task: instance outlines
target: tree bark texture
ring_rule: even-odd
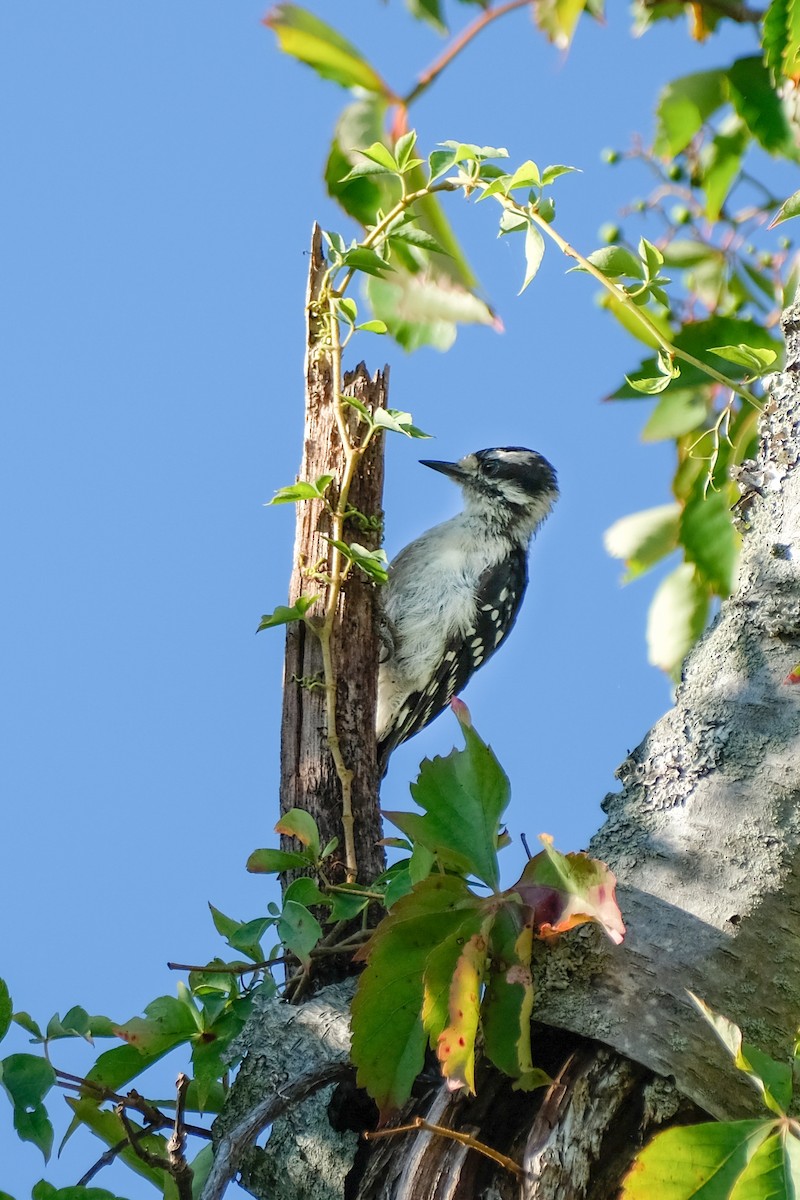
[[[628,930],[624,945],[614,948],[596,927],[585,926],[538,951],[533,1059],[555,1078],[550,1088],[523,1096],[484,1065],[476,1097],[452,1096],[439,1086],[416,1098],[411,1109],[435,1123],[467,1130],[524,1165],[522,1181],[466,1147],[428,1133],[403,1134],[359,1149],[341,1195],[366,1200],[456,1200],[480,1196],[500,1200],[612,1200],[636,1150],[656,1129],[713,1116],[734,1119],[760,1112],[758,1100],[691,1005],[686,989],[743,1026],[747,1039],[778,1058],[787,1056],[800,1016],[800,688],[785,682],[800,656],[800,305],[785,312],[786,368],[769,380],[757,458],[740,469],[745,524],[738,587],[687,662],[676,703],[618,769],[622,790],[605,798],[607,821],[591,843],[591,853],[609,863],[619,880],[618,896]],[[312,1192],[272,1192],[269,1200],[301,1200]],[[565,790],[579,787],[579,779],[565,778]]]
[[[377,592],[357,568],[347,578],[337,612],[333,638],[333,652],[337,683],[338,729],[345,763],[354,771],[352,797],[359,882],[367,882],[383,869],[384,855],[378,841],[382,835],[377,799],[379,781],[374,734],[379,647],[376,617]],[[324,690],[313,685],[323,677],[319,643],[303,621],[287,625],[281,742],[281,813],[296,807],[310,812],[320,828],[323,846],[333,837],[339,838],[339,858],[344,844],[341,817],[341,788],[327,743]],[[312,237],[307,303],[306,406],[303,448],[299,479],[313,481],[323,474],[341,475],[342,449],[334,412],[334,385],[329,342],[318,304],[325,267],[318,226]],[[289,592],[289,604],[320,587],[304,572],[318,563],[326,570],[330,549],[323,536],[330,533],[329,519],[320,501],[298,503],[293,569]],[[350,492],[349,504],[367,517],[382,517],[383,461],[382,438],[375,438],[364,456]],[[363,363],[344,377],[345,389],[371,409],[387,406],[388,368],[370,377]],[[374,550],[380,543],[380,528],[359,527],[355,520],[348,522],[346,537]],[[333,505],[338,500],[335,481],[328,494]],[[287,848],[298,848],[292,839],[283,839]]]

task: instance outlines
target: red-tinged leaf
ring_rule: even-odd
[[[481,990],[488,949],[488,940],[484,931],[475,934],[467,941],[457,962],[449,993],[449,1009],[450,1023],[438,1037],[437,1055],[449,1089],[454,1090],[464,1087],[474,1095],[475,1041],[479,1024]]]
[[[786,684],[795,684],[800,683],[800,663],[796,664],[785,678],[783,682]]]
[[[302,844],[310,850],[316,860],[319,856],[321,845],[319,832],[317,824],[311,814],[302,809],[294,808],[284,814],[275,826],[275,832],[297,838]]]
[[[352,1058],[357,1070],[357,1081],[375,1100],[384,1119],[404,1103],[424,1062],[426,1035],[422,1020],[425,967],[432,952],[462,924],[465,909],[481,903],[458,877],[435,874],[417,885],[411,893],[400,898],[356,957],[369,962],[360,978],[352,1006]]]
[[[121,1026],[114,1026],[114,1034],[148,1057],[161,1054],[166,1050],[186,1041],[197,1032],[197,1026],[189,1007],[174,997],[163,996],[150,1003],[145,1009],[146,1017],[135,1017]]]
[[[550,838],[543,836],[544,850],[528,862],[520,879],[513,889],[534,912],[534,931],[538,937],[547,938],[590,920],[599,923],[612,941],[618,944],[623,940],[625,929],[615,897],[616,878],[606,865],[579,852],[564,856],[553,850]]]

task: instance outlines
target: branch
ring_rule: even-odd
[[[365,1131],[363,1135],[366,1140],[376,1140],[407,1132],[426,1131],[458,1142],[494,1161],[520,1179],[524,1176],[523,1168],[511,1158],[480,1141],[473,1136],[451,1128],[431,1123],[421,1117],[416,1117],[409,1123],[388,1129],[373,1131]]]
[[[439,58],[419,76],[417,83],[402,101],[402,107],[406,108],[425,91],[429,88],[442,72],[471,41],[486,27],[491,23],[514,10],[532,6],[532,0],[510,0],[498,7],[486,9],[452,41]]]
[[[265,1127],[273,1122],[291,1106],[299,1103],[328,1084],[342,1080],[352,1074],[352,1068],[346,1062],[328,1062],[315,1067],[284,1086],[255,1106],[242,1121],[225,1135],[218,1144],[214,1162],[203,1189],[200,1200],[220,1200],[233,1177],[240,1169],[242,1155]]]

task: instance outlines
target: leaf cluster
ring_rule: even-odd
[[[654,1195],[663,1200],[688,1200],[701,1194],[711,1200],[792,1200],[800,1190],[800,1126],[791,1113],[796,1078],[800,1077],[800,1050],[796,1044],[791,1055],[785,1061],[776,1060],[744,1040],[739,1026],[712,1010],[695,996],[690,998],[716,1034],[736,1070],[741,1071],[757,1091],[772,1116],[768,1119],[705,1123],[672,1128],[657,1135],[635,1161],[623,1185],[622,1200],[647,1200]]]

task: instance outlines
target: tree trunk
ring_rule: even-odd
[[[299,1190],[270,1192],[270,1200],[337,1195],[362,1200],[439,1200],[483,1196],[549,1200],[612,1200],[636,1150],[656,1129],[713,1116],[733,1119],[760,1111],[755,1093],[738,1073],[687,999],[686,988],[744,1027],[748,1040],[783,1058],[793,1043],[800,1007],[800,690],[784,681],[800,658],[800,354],[800,306],[783,314],[788,356],[784,372],[772,377],[762,420],[758,458],[741,469],[746,522],[738,587],[688,661],[675,705],[620,767],[622,792],[606,797],[608,820],[592,842],[591,853],[607,861],[619,879],[618,896],[628,931],[624,945],[614,948],[595,926],[585,926],[538,951],[534,1060],[556,1079],[550,1088],[527,1095],[513,1092],[508,1082],[483,1066],[475,1098],[453,1095],[436,1085],[408,1107],[432,1122],[466,1131],[514,1158],[523,1168],[522,1179],[463,1145],[427,1132],[409,1133],[360,1146],[344,1188],[324,1190],[316,1178]]]
[[[375,752],[376,667],[379,653],[376,618],[376,588],[356,569],[346,581],[336,618],[332,646],[337,680],[338,730],[345,762],[354,772],[352,799],[359,881],[366,882],[384,869],[384,853],[378,842],[382,834],[377,797],[379,780]],[[280,812],[299,807],[311,813],[320,828],[323,845],[336,836],[342,849],[341,788],[327,743],[324,691],[312,685],[322,677],[320,646],[303,621],[287,625],[281,742]],[[325,269],[318,226],[312,236],[307,301],[306,402],[304,437],[299,479],[313,481],[325,474],[339,475],[342,461],[341,442],[334,415],[335,388],[325,327],[318,311],[319,292]],[[329,519],[320,500],[298,503],[293,569],[289,589],[289,604],[320,587],[304,573],[309,566],[328,563],[329,547],[323,536],[330,533]],[[350,492],[349,504],[367,517],[380,519],[383,487],[383,439],[375,438],[366,452]],[[363,363],[345,377],[345,390],[371,409],[387,406],[388,367],[371,379]],[[349,536],[371,550],[380,545],[380,520],[376,527],[349,528]],[[328,495],[335,505],[337,498],[335,481]],[[283,839],[287,849],[298,848],[292,839]],[[344,880],[343,869],[334,881]]]

